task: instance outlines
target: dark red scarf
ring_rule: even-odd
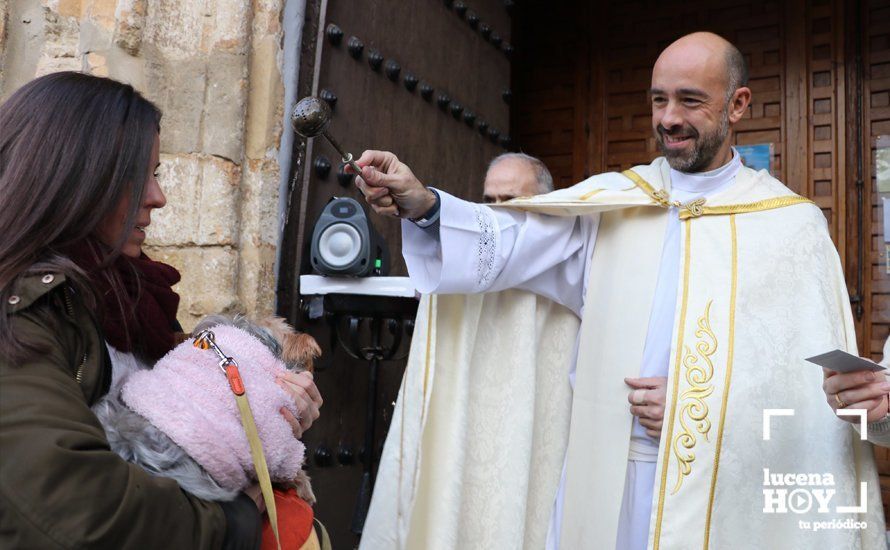
[[[94,242],[87,241],[67,251],[70,258],[89,275],[99,302],[99,318],[106,340],[117,349],[124,352],[133,352],[150,361],[156,361],[174,347],[174,335],[179,326],[176,317],[180,296],[170,288],[182,279],[179,273],[173,266],[152,260],[143,254],[137,259],[120,254],[109,267],[102,268],[102,262],[109,252],[108,248]]]

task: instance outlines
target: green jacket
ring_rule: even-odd
[[[82,305],[62,275],[41,275],[20,280],[13,289],[11,321],[13,333],[43,349],[14,364],[7,353],[0,349],[0,548],[179,548],[188,549],[221,548],[226,536],[226,515],[219,504],[200,500],[182,491],[174,480],[153,476],[111,452],[104,431],[89,407],[107,392],[112,371],[105,344],[89,311]]]

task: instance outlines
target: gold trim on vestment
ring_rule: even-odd
[[[644,179],[632,170],[629,169],[622,172],[622,175],[628,178],[654,201],[658,205],[666,208],[670,206],[667,194],[664,190],[656,190]]]
[[[683,479],[691,473],[695,455],[694,450],[697,440],[694,430],[703,436],[707,442],[712,423],[708,418],[709,408],[705,400],[714,392],[714,386],[711,382],[715,370],[711,358],[717,350],[718,346],[716,337],[710,326],[710,310],[713,300],[707,303],[704,313],[697,321],[698,328],[694,333],[698,340],[695,345],[696,354],[686,345],[682,365],[685,370],[685,378],[690,387],[679,396],[683,404],[680,412],[679,421],[683,431],[674,438],[671,444],[671,448],[678,463],[678,474],[675,486],[671,494],[676,494],[681,488]]]
[[[723,215],[756,212],[768,210],[805,203],[813,203],[813,201],[803,197],[794,195],[775,198],[749,203],[719,206],[702,206],[701,211],[697,213],[696,210],[684,207],[680,209],[680,219],[683,220],[704,215]]]
[[[600,188],[602,189],[595,189],[588,192],[580,196],[579,200],[587,200],[593,196],[605,190],[605,189]]]
[[[706,518],[703,550],[708,550],[709,546],[710,527],[717,480],[725,421],[732,375],[734,352],[734,339],[735,317],[738,270],[738,247],[735,214],[730,214],[731,241],[732,245],[730,302],[726,369],[719,422],[718,426],[714,462]]]
[[[670,412],[668,421],[666,441],[671,441],[673,437],[673,428],[677,406],[677,398],[679,379],[679,369],[683,347],[683,339],[688,300],[691,247],[691,225],[688,220],[683,225],[685,229],[685,244],[683,264],[683,290],[679,322],[677,350],[674,365],[673,386]],[[665,449],[663,455],[655,531],[653,541],[653,550],[659,550],[660,538],[667,480],[667,475],[670,456],[669,449]]]
[[[685,220],[706,215],[723,215],[756,212],[773,209],[805,203],[815,203],[807,198],[795,195],[774,198],[748,203],[718,206],[705,206],[707,199],[701,198],[684,204],[677,201],[671,201],[667,192],[663,189],[656,189],[638,174],[632,170],[626,170],[621,173],[630,180],[652,199],[655,205],[665,208],[673,206],[678,208],[680,220]]]

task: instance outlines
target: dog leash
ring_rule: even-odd
[[[264,499],[270,522],[276,541],[279,550],[281,549],[278,526],[276,504],[266,460],[263,452],[262,445],[237,364],[232,357],[226,356],[215,342],[215,336],[212,330],[203,330],[194,338],[194,346],[200,349],[214,351],[219,358],[218,366],[226,376],[230,388],[233,393],[240,413],[241,421],[247,437],[258,480]]]

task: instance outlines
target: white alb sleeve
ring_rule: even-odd
[[[579,314],[582,305],[587,262],[594,243],[598,219],[594,217],[559,217],[528,213],[506,208],[496,208],[464,201],[439,190],[441,206],[438,231],[420,228],[408,221],[402,221],[403,253],[411,279],[418,291],[425,294],[475,293],[518,288],[534,292],[562,304]]]

